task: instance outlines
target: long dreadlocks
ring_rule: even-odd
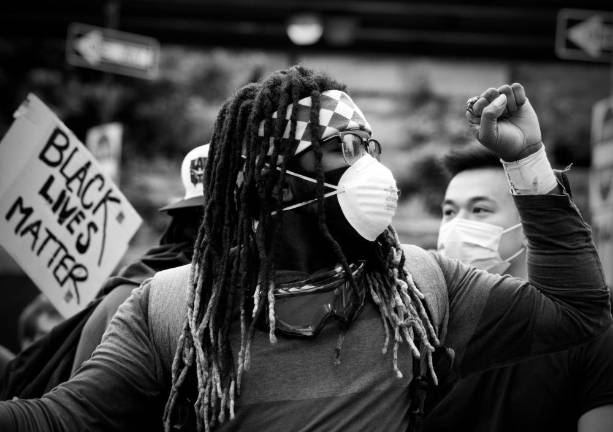
[[[320,93],[331,89],[344,90],[343,84],[298,65],[286,70],[274,73],[262,83],[253,83],[242,88],[222,106],[215,123],[204,181],[205,211],[195,244],[187,303],[187,312],[172,366],[172,384],[164,415],[165,430],[170,431],[176,421],[178,403],[187,403],[187,377],[195,374],[197,381],[197,399],[193,403],[198,431],[207,431],[235,415],[235,403],[240,392],[241,376],[250,364],[250,345],[261,312],[268,309],[269,335],[271,343],[275,342],[274,288],[275,256],[278,252],[278,233],[282,226],[282,201],[280,195],[286,172],[286,164],[296,150],[296,102],[303,97],[311,96],[310,124],[313,150],[315,155],[318,186],[318,226],[350,276],[349,266],[340,246],[329,232],[326,224],[323,200],[324,182],[318,124]],[[367,272],[370,299],[378,306],[386,335],[383,347],[384,354],[393,338],[393,367],[398,377],[402,376],[398,367],[397,355],[399,343],[406,342],[415,358],[422,358],[433,378],[432,353],[439,340],[422,303],[423,298],[406,268],[404,254],[395,231],[390,226],[377,240],[376,245],[379,271]],[[238,307],[240,311],[240,347],[237,360],[228,339],[233,313]],[[285,124],[282,118],[272,119],[274,111],[284,113],[292,105],[289,139],[282,139]],[[264,136],[257,136],[260,122],[264,122]],[[253,220],[259,221],[258,230],[253,229]]]

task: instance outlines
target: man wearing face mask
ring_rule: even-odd
[[[613,328],[609,328],[605,333],[593,340],[567,350],[530,360],[514,365],[471,375],[456,382],[452,376],[434,392],[448,393],[427,417],[425,430],[429,432],[454,431],[467,431],[536,432],[545,430],[591,432],[613,430]],[[451,178],[444,197],[438,247],[440,253],[487,271],[528,279],[527,241],[522,231],[520,218],[510,193],[507,178],[498,157],[481,146],[473,145],[451,151],[442,161]],[[556,173],[569,193],[570,189],[564,173]]]
[[[0,402],[0,429],[4,430],[150,430],[287,431],[404,431],[421,426],[425,386],[437,383],[438,352],[446,353],[454,372],[467,373],[551,351],[567,343],[579,343],[602,332],[611,322],[608,293],[587,227],[566,194],[558,186],[543,155],[537,119],[520,85],[488,90],[475,99],[469,121],[479,126],[479,139],[506,161],[518,194],[517,203],[531,251],[540,256],[528,282],[482,272],[451,259],[413,246],[401,246],[390,223],[398,200],[393,174],[378,161],[381,151],[367,119],[340,82],[298,65],[240,89],[221,108],[213,131],[204,183],[205,210],[191,265],[163,271],[144,283],[120,308],[92,358],[69,380],[39,400]],[[527,192],[521,175],[528,175],[540,186]],[[474,326],[470,317],[481,315],[493,321]],[[572,264],[555,265],[561,256],[573,256]]]

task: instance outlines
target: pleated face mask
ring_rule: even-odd
[[[325,199],[336,195],[344,216],[350,225],[364,238],[373,242],[391,223],[397,207],[398,191],[394,177],[390,170],[368,154],[364,154],[354,163],[347,168],[340,178],[337,186],[325,182],[326,187],[334,190],[325,194]],[[281,209],[286,212],[315,202],[318,199],[309,199]],[[316,179],[287,170],[286,173],[310,182],[316,183]]]
[[[525,248],[523,247],[509,257],[502,259],[499,250],[500,244],[503,234],[507,233],[519,228],[522,224],[517,224],[505,229],[499,226],[483,222],[456,217],[440,227],[437,246],[440,253],[444,256],[456,259],[480,269],[490,271],[494,269],[499,273],[504,273],[509,267],[513,259],[520,255]]]

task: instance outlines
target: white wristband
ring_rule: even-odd
[[[508,162],[501,160],[503,166],[513,195],[535,195],[546,194],[556,187],[557,181],[550,164],[543,145],[538,151],[518,161]]]

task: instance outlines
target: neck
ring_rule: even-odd
[[[277,256],[275,260],[275,267],[280,270],[295,270],[310,273],[337,265],[340,261],[331,243],[322,233],[312,213],[293,211],[285,213],[282,230],[279,234],[280,236]],[[340,244],[344,255],[349,263],[361,259],[365,260],[372,256],[375,244],[366,240],[355,233],[355,235],[334,237]]]

